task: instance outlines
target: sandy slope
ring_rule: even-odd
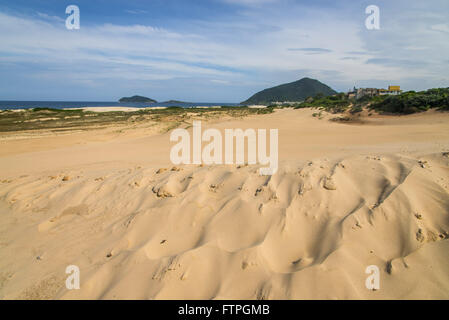
[[[317,120],[310,110],[281,110],[273,114],[204,124],[216,128],[279,128],[279,172],[270,177],[258,175],[257,166],[172,166],[169,160],[170,136],[141,128],[119,134],[104,130],[60,136],[0,140],[0,298],[177,299],[290,299],[313,298],[335,299],[422,298],[449,298],[449,154],[449,114],[435,113],[398,117],[367,117],[359,124],[341,124],[327,121],[333,114]],[[65,267],[74,264],[81,269],[81,290],[65,290]],[[380,290],[372,291],[365,288],[365,267],[376,264],[381,271]]]

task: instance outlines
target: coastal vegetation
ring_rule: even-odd
[[[320,93],[305,98],[303,102],[272,104],[264,108],[257,108],[245,106],[232,106],[181,108],[176,106],[164,108],[144,108],[133,111],[111,111],[103,112],[79,109],[64,109],[38,108],[22,110],[0,110],[0,132],[5,132],[48,129],[57,132],[76,130],[82,130],[107,126],[118,126],[129,123],[138,125],[147,122],[170,122],[173,127],[188,123],[192,118],[213,119],[226,117],[241,118],[251,115],[272,113],[274,109],[292,107],[296,109],[303,108],[310,108],[317,109],[313,116],[321,119],[324,112],[340,114],[348,119],[353,119],[366,109],[369,115],[373,112],[384,114],[408,114],[426,111],[430,109],[449,111],[449,88],[437,88],[418,92],[410,91],[397,95],[387,95],[370,97],[366,96],[359,99],[349,99],[345,93],[338,93],[330,96]],[[334,118],[342,122],[343,117]]]
[[[372,100],[371,108],[377,111],[391,113],[408,114],[425,111],[430,109],[449,110],[449,88],[435,88],[424,91],[417,92],[413,91],[409,91],[395,96],[385,96],[381,99]]]
[[[312,97],[307,98],[304,102],[295,105],[295,108],[321,108],[326,111],[334,113],[344,112],[348,108],[351,103],[350,99],[347,99],[344,93],[340,93],[330,96],[325,96],[322,94],[318,94],[312,98]]]
[[[335,113],[340,113],[348,111],[352,114],[360,112],[365,108],[381,113],[388,114],[409,114],[426,111],[430,109],[445,110],[449,110],[449,88],[436,88],[420,92],[410,91],[405,92],[398,95],[369,96],[365,96],[359,99],[349,99],[346,94],[340,93],[330,96],[325,96],[321,94],[306,98],[302,103],[291,105],[296,108],[318,108],[325,111]]]
[[[122,124],[131,124],[135,125],[158,122],[171,122],[175,127],[183,124],[187,124],[190,119],[195,118],[211,119],[224,117],[241,118],[251,115],[272,113],[274,108],[250,108],[246,106],[237,107],[229,106],[220,106],[222,107],[200,108],[183,108],[179,107],[157,108],[144,108],[134,111],[112,111],[102,112],[88,111],[81,109],[62,109],[40,108],[21,110],[0,110],[0,132],[8,132],[30,130],[50,129],[55,132],[61,132],[73,130],[84,130],[108,126],[119,126]]]

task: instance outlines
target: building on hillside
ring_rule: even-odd
[[[365,96],[373,97],[374,96],[378,95],[378,90],[380,89],[374,88],[360,88],[358,89],[357,90],[356,99],[359,99]]]
[[[365,96],[373,97],[374,96],[379,95],[379,89],[375,88],[355,88],[355,86],[351,92],[350,90],[347,94],[347,97],[350,99],[359,99]]]
[[[401,93],[403,91],[400,88],[400,86],[391,86],[391,85],[387,88],[389,89],[381,89],[380,95],[397,95]]]
[[[365,96],[374,97],[374,96],[383,95],[397,95],[401,93],[402,92],[400,88],[400,86],[393,86],[389,85],[388,89],[368,88],[356,88],[354,87],[352,91],[347,92],[347,97],[350,99],[359,99]]]

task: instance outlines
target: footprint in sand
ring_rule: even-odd
[[[324,181],[323,187],[328,190],[336,190],[337,188],[335,183],[333,179],[329,177],[326,177]]]
[[[160,174],[168,170],[167,168],[161,168],[157,170],[156,173],[156,174]]]
[[[152,190],[152,192],[156,194],[156,196],[160,198],[164,198],[173,197],[173,194],[166,190],[164,190],[164,187],[160,187],[160,188],[153,187]]]
[[[216,193],[220,187],[220,185],[214,184],[210,184],[209,187],[209,191],[212,192]]]
[[[80,204],[80,205],[67,208],[61,214],[50,219],[38,225],[38,228],[39,232],[44,232],[49,230],[60,224],[58,222],[62,219],[69,216],[85,216],[89,214],[89,210],[88,206],[84,204]]]

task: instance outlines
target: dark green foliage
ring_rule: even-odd
[[[270,104],[273,102],[296,101],[304,101],[307,97],[319,94],[326,96],[332,95],[336,93],[335,91],[326,85],[316,80],[308,78],[303,78],[303,79],[290,83],[284,84],[263,90],[255,94],[247,100],[241,103],[248,104]]]
[[[345,94],[343,93],[339,93],[331,96],[324,96],[320,94],[316,95],[314,98],[309,98],[304,102],[300,104],[295,107],[296,109],[301,108],[305,108],[309,107],[314,108],[321,108],[327,111],[335,113],[342,112],[346,110],[350,103]]]
[[[63,109],[47,108],[37,107],[39,108],[34,108],[30,110],[33,112],[38,112],[57,113],[63,113],[67,114],[82,113],[83,111],[83,109],[79,109],[71,108]]]
[[[434,108],[442,110],[449,110],[449,88],[437,88],[419,92],[409,91],[396,96],[384,96],[382,100],[375,101],[371,104],[371,108],[381,112],[392,113],[408,114],[425,111]]]
[[[351,114],[359,113],[359,112],[363,111],[363,109],[361,105],[359,104],[355,105],[353,105],[350,111]]]
[[[348,99],[344,93],[339,93],[335,95],[324,97],[316,94],[313,98],[309,97],[302,103],[294,107],[296,108],[318,108],[330,112],[337,113],[346,111],[349,105],[353,104],[351,108],[350,113],[354,114],[362,111],[363,107],[368,107],[373,110],[383,113],[408,114],[425,111],[434,108],[440,110],[449,110],[449,88],[437,88],[419,92],[411,91],[405,92],[399,95],[392,95],[376,96],[372,97],[366,96],[356,100]]]

